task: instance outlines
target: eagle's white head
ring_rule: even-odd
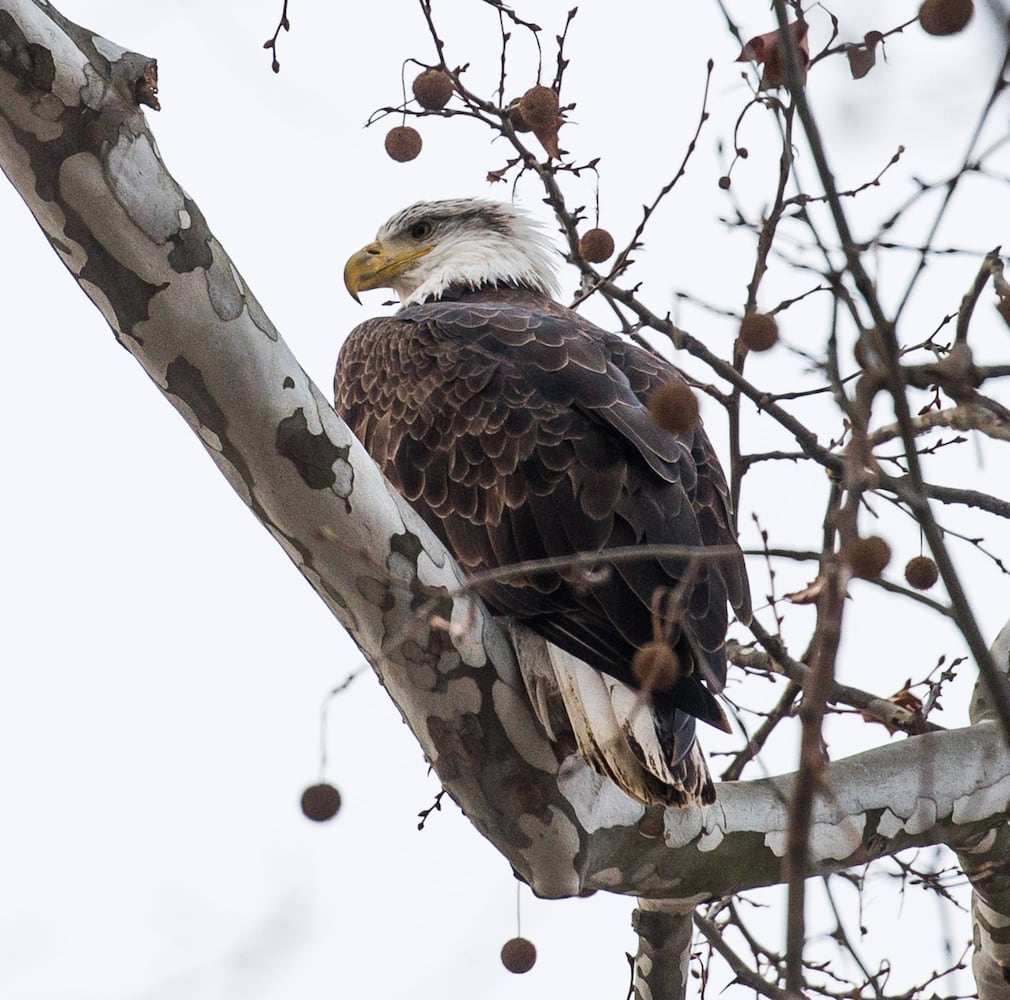
[[[350,293],[357,300],[359,291],[382,287],[392,287],[404,305],[440,298],[449,288],[520,287],[556,296],[559,290],[554,266],[558,255],[541,226],[526,213],[510,204],[480,199],[457,199],[416,203],[392,216],[378,231],[376,239],[351,257],[344,268],[344,281]]]

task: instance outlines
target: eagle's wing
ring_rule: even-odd
[[[725,484],[702,428],[685,435],[670,435],[654,425],[643,402],[652,390],[679,373],[660,359],[594,327],[573,313],[463,301],[410,306],[394,318],[369,321],[356,329],[342,351],[336,381],[337,407],[390,479],[469,570],[641,544],[711,545],[733,542]],[[684,724],[676,708],[724,727],[726,719],[712,694],[725,682],[726,597],[744,611],[747,598],[741,559],[719,564],[672,558],[615,564],[602,574],[540,573],[489,585],[483,593],[493,610],[519,618],[566,651],[629,685],[635,682],[629,666],[636,649],[654,637],[653,600],[658,591],[667,595],[665,634],[686,668],[673,688],[654,697],[659,726],[671,745]]]

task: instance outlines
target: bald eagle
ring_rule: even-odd
[[[725,478],[701,424],[681,434],[665,432],[650,417],[647,401],[659,387],[684,377],[669,362],[617,335],[604,331],[556,301],[555,252],[539,226],[513,205],[463,198],[415,204],[394,215],[371,242],[348,260],[343,277],[350,294],[386,286],[396,292],[402,304],[395,316],[368,320],[355,328],[340,351],[335,380],[336,408],[386,475],[469,573],[576,553],[599,553],[597,568],[539,572],[489,583],[480,592],[492,612],[520,621],[547,640],[552,676],[524,677],[536,712],[552,739],[574,745],[592,765],[641,802],[683,805],[714,802],[715,789],[695,736],[695,718],[728,730],[727,718],[715,697],[726,681],[727,601],[742,618],[750,614],[744,562],[736,546]],[[733,547],[730,559],[645,558],[607,564],[609,548],[658,544]],[[637,650],[657,642],[674,653],[677,668],[662,688],[642,691],[632,667]]]

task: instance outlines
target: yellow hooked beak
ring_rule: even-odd
[[[395,244],[385,245],[377,241],[367,245],[353,255],[347,262],[344,269],[344,282],[349,294],[360,303],[358,292],[383,287],[392,287],[394,279],[406,270],[413,261],[427,254],[434,249],[433,245],[418,247],[414,245],[407,247]]]

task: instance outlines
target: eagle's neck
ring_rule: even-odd
[[[486,228],[477,233],[463,229],[440,240],[430,253],[418,259],[417,266],[400,276],[394,287],[404,305],[426,302],[469,291],[521,289],[549,296],[560,294],[556,274],[557,253],[540,228],[523,217],[509,219],[509,230],[502,231]]]
[[[556,303],[551,294],[545,289],[510,283],[496,284],[482,284],[476,287],[459,282],[449,285],[441,295],[429,297],[427,301],[446,301],[491,302],[514,305],[519,305],[535,308],[541,307],[546,303]]]

